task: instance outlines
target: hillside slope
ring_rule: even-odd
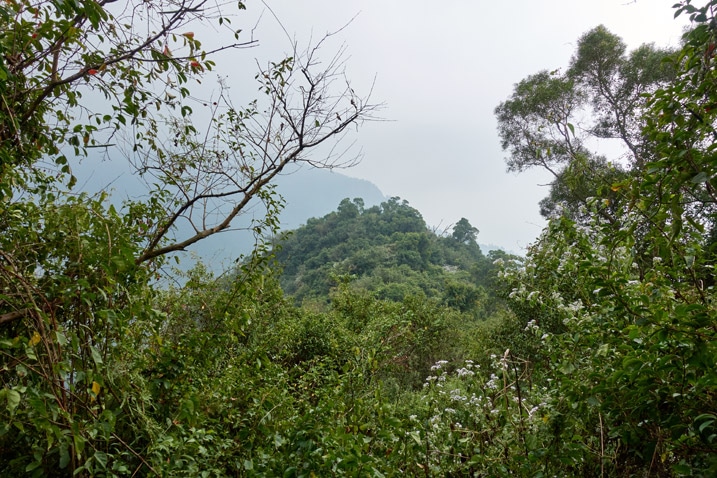
[[[326,301],[332,288],[341,282],[350,282],[352,287],[371,291],[379,298],[399,301],[410,295],[424,295],[438,300],[463,312],[472,311],[477,313],[486,300],[485,288],[490,280],[494,268],[493,261],[504,253],[496,250],[485,257],[476,241],[478,231],[463,218],[458,222],[450,235],[438,235],[428,228],[420,213],[406,202],[394,197],[376,206],[368,207],[359,199],[341,201],[337,210],[322,217],[308,220],[306,225],[286,234],[278,241],[277,260],[282,268],[281,287],[299,303],[307,299]]]

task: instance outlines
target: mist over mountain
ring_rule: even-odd
[[[277,190],[285,200],[286,204],[280,216],[282,230],[294,229],[306,223],[308,218],[321,217],[335,210],[339,203],[345,198],[362,198],[367,207],[380,204],[388,198],[379,189],[376,185],[367,180],[354,178],[327,169],[300,169],[296,172],[280,176],[277,182]]]
[[[306,223],[308,219],[322,217],[333,211],[344,198],[362,198],[367,207],[378,205],[387,199],[377,186],[369,181],[350,177],[327,169],[303,168],[279,176],[276,181],[276,190],[284,200],[284,207],[278,215],[282,231],[293,230]],[[184,255],[188,258],[193,256],[200,259],[215,271],[221,271],[229,267],[240,255],[249,253],[253,248],[255,239],[252,232],[248,230],[232,230],[209,238],[199,243]],[[253,217],[263,217],[265,210],[260,204],[252,210]],[[238,228],[245,227],[249,220],[246,216],[238,221]],[[181,228],[177,235],[182,234]]]
[[[343,199],[362,198],[366,208],[379,205],[391,196],[386,195],[373,183],[364,179],[354,178],[332,170],[312,168],[298,168],[279,175],[276,179],[276,191],[284,199],[284,206],[279,215],[279,219],[282,231],[295,230],[312,218],[320,218],[334,211]],[[242,216],[232,230],[207,238],[180,254],[183,263],[182,268],[190,267],[194,260],[200,260],[217,272],[230,267],[239,256],[247,254],[252,250],[255,240],[252,232],[242,228],[247,228],[252,218],[263,218],[267,210],[260,203],[249,212],[250,216]],[[109,190],[118,207],[125,199],[148,194],[148,188],[124,165],[95,158],[87,158],[75,171],[80,189],[89,193],[95,193],[104,189]],[[190,225],[180,221],[176,237],[190,235]],[[478,244],[485,255],[491,250],[504,249],[497,245]]]

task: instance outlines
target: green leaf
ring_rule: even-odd
[[[103,363],[102,357],[98,350],[93,346],[90,347],[92,357],[94,362],[98,365],[104,364]]]
[[[12,413],[19,405],[21,400],[21,396],[16,390],[8,389],[6,393],[7,405],[7,410]]]
[[[96,451],[94,455],[94,458],[101,467],[102,469],[106,469],[108,458],[106,453],[100,451]]]
[[[83,437],[78,434],[80,433],[73,433],[73,440],[75,447],[76,453],[80,456],[84,449],[86,441]]]
[[[702,423],[699,427],[699,431],[701,434],[704,430],[705,429],[714,423],[716,421],[713,419],[711,420],[707,420]]]
[[[68,341],[67,342],[67,338],[63,332],[59,330],[55,332],[57,343],[62,346],[66,346]]]
[[[60,459],[59,462],[59,468],[62,469],[66,468],[70,461],[70,456],[67,445],[68,444],[62,443],[59,448]]]
[[[562,363],[560,367],[560,371],[564,374],[568,375],[575,371],[575,367],[573,363],[567,361]]]
[[[699,433],[703,433],[705,429],[711,426],[717,420],[717,416],[712,414],[706,413],[700,415],[696,417],[694,421],[695,423],[702,422],[698,427]]]
[[[673,471],[676,473],[683,475],[692,475],[692,467],[682,463],[673,466]]]
[[[691,180],[691,182],[695,184],[699,184],[707,182],[709,180],[709,176],[703,171],[694,176]]]

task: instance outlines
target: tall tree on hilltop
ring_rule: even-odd
[[[465,218],[461,218],[454,226],[452,232],[451,237],[456,241],[460,243],[467,244],[475,244],[479,233],[479,230],[471,225],[469,221]]]

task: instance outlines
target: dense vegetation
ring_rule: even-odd
[[[343,281],[349,281],[352,288],[370,291],[377,298],[399,301],[409,296],[422,296],[435,299],[462,312],[472,312],[476,318],[481,315],[480,309],[488,303],[487,289],[495,277],[494,260],[508,256],[501,251],[492,251],[488,257],[484,256],[476,241],[478,230],[464,218],[454,225],[450,234],[439,234],[429,229],[419,212],[397,197],[378,205],[364,210],[362,199],[358,198],[353,200],[344,199],[336,211],[320,219],[312,218],[302,227],[285,235],[278,243],[276,258],[282,269],[280,281],[283,290],[295,299],[298,304],[310,298],[326,302],[332,287]]]
[[[217,102],[196,102],[188,86],[216,65],[188,25],[211,21],[230,38],[226,48],[242,48],[240,32],[226,29],[234,18],[202,1],[113,2],[8,0],[0,5],[0,354],[0,469],[5,476],[705,476],[717,475],[717,327],[714,295],[717,114],[715,2],[677,2],[676,15],[689,15],[692,23],[678,52],[644,46],[629,53],[620,39],[601,26],[581,36],[568,69],[541,72],[522,81],[495,112],[511,170],[545,166],[556,178],[542,209],[552,221],[522,260],[499,253],[484,258],[475,242],[477,230],[462,218],[446,236],[429,232],[419,213],[397,198],[365,210],[359,200],[341,202],[337,211],[296,231],[276,254],[262,238],[275,235],[281,200],[272,192],[272,181],[288,163],[333,166],[332,158],[311,158],[313,148],[335,138],[371,115],[372,105],[345,85],[338,59],[320,71],[317,48],[274,62],[256,76],[263,97],[243,108],[234,107],[223,88]],[[263,202],[268,213],[250,226],[259,238],[254,253],[216,278],[201,264],[186,273],[166,271],[167,257],[227,228],[256,202]],[[129,157],[148,193],[120,205],[73,190],[72,166],[91,148],[103,149],[110,160]],[[622,143],[621,158],[604,158],[589,150],[595,137]],[[193,126],[193,108],[211,108],[209,133]],[[191,225],[188,237],[176,237],[181,222]]]

